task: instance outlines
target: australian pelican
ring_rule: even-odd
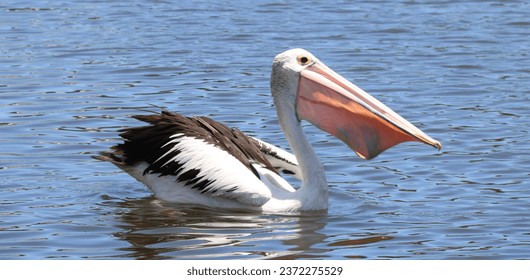
[[[153,115],[139,115],[133,117],[149,125],[123,129],[120,135],[124,141],[95,158],[113,163],[147,186],[157,198],[168,201],[219,208],[271,211],[320,210],[328,208],[328,186],[323,168],[302,129],[301,120],[305,120],[343,141],[361,158],[370,159],[387,149],[404,141],[418,141],[440,149],[442,144],[427,135],[383,104],[333,71],[305,49],[291,49],[276,56],[272,65],[271,90],[279,122],[294,155],[265,142],[246,135],[237,129],[228,127],[209,118],[196,116],[188,117],[166,111]],[[282,177],[281,173],[292,175],[301,180],[301,186],[295,189]]]

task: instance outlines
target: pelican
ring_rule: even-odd
[[[102,152],[96,159],[111,162],[147,186],[158,199],[172,202],[227,209],[243,209],[272,212],[323,210],[328,208],[328,187],[324,169],[303,131],[301,121],[305,120],[341,140],[361,158],[370,159],[394,145],[407,141],[421,142],[440,149],[441,143],[433,139],[373,97],[329,68],[305,49],[291,49],[276,56],[273,61],[270,87],[278,119],[293,154],[204,116],[187,117],[163,110],[160,114],[132,116],[148,125],[120,130],[123,142],[111,148],[111,152]],[[301,180],[301,186],[295,189],[280,174],[291,175]]]

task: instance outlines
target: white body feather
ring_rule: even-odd
[[[289,211],[298,209],[299,205],[294,198],[295,189],[283,178],[274,172],[257,164],[253,164],[254,169],[259,173],[260,179],[256,176],[238,160],[227,152],[200,139],[179,135],[175,135],[166,145],[174,144],[173,148],[159,159],[176,150],[181,151],[164,164],[165,165],[172,161],[184,162],[182,173],[199,167],[200,171],[197,176],[212,181],[207,192],[203,193],[179,181],[177,176],[171,175],[161,176],[157,173],[143,173],[150,165],[146,162],[141,162],[131,166],[121,166],[125,171],[148,187],[154,194],[158,198],[168,201],[189,204],[195,204],[218,208],[237,209],[249,209],[265,211]],[[269,147],[288,155],[288,153],[267,143]]]

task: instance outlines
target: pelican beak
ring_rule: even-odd
[[[319,128],[331,134],[345,142],[357,155],[364,159],[370,159],[375,157],[386,149],[405,141],[418,141],[432,146],[441,149],[441,143],[433,139],[376,99],[335,72],[319,61],[317,61],[300,72],[296,103],[296,110],[298,118],[308,121]]]

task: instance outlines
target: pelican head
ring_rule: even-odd
[[[298,120],[306,120],[326,132],[340,139],[352,149],[361,158],[370,159],[375,157],[386,149],[405,141],[415,141],[424,143],[440,149],[442,145],[363,90],[333,71],[313,55],[304,49],[291,49],[276,56],[273,62],[271,81],[272,94],[277,108],[286,108],[277,111],[279,115],[294,111]]]

